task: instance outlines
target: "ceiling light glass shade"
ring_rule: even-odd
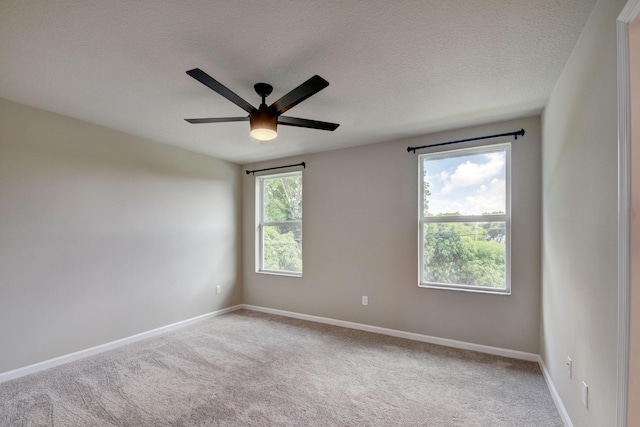
[[[277,137],[277,118],[271,114],[269,114],[265,111],[257,111],[250,115],[250,128],[251,126],[250,136],[260,141],[270,141]]]

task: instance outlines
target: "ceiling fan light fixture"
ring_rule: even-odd
[[[273,140],[277,137],[277,118],[265,111],[258,111],[250,115],[250,128],[251,126],[250,136],[262,142]]]
[[[271,141],[277,137],[277,133],[275,130],[266,128],[255,128],[250,131],[250,136],[259,141],[264,142]]]

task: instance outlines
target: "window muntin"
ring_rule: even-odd
[[[258,261],[257,266],[257,272],[302,276],[302,172],[289,173],[263,176],[257,178],[258,209],[257,222]]]
[[[420,273],[419,286],[506,294],[510,293],[510,144],[498,144],[487,146],[419,155],[420,183]]]

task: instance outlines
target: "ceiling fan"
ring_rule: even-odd
[[[250,121],[251,136],[261,141],[268,141],[274,139],[277,135],[277,124],[332,131],[340,125],[338,124],[306,119],[284,116],[282,114],[328,86],[330,83],[317,74],[286,94],[269,106],[265,104],[265,99],[273,90],[272,86],[266,83],[257,83],[253,87],[262,100],[260,106],[256,109],[248,102],[214,79],[199,68],[195,68],[186,72],[187,74],[229,100],[247,112],[249,116],[239,117],[205,118],[184,119],[188,122],[194,124],[245,121]]]

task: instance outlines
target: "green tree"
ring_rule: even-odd
[[[264,242],[264,269],[275,271],[285,271],[302,272],[302,261],[300,248],[292,231],[283,232],[279,227],[274,227],[268,226],[263,230]]]
[[[430,216],[429,211],[429,201],[428,199],[431,194],[430,189],[430,184],[428,180],[426,175],[427,173],[428,172],[424,171],[423,182],[423,216]]]
[[[488,224],[466,223],[430,223],[425,225],[424,260],[424,276],[427,281],[439,283],[458,284],[491,287],[504,287],[506,277],[505,266],[506,249],[504,242],[491,237],[501,229],[494,225],[503,223],[489,223],[491,227],[484,227]],[[504,233],[504,225],[501,232]]]
[[[443,283],[460,283],[459,275],[461,260],[465,258],[466,249],[462,240],[459,229],[463,225],[454,223],[431,223],[425,225],[425,243],[424,254],[425,278],[432,282]]]
[[[264,188],[265,196],[265,218],[269,221],[302,220],[302,181],[300,176],[288,176],[266,180]]]

